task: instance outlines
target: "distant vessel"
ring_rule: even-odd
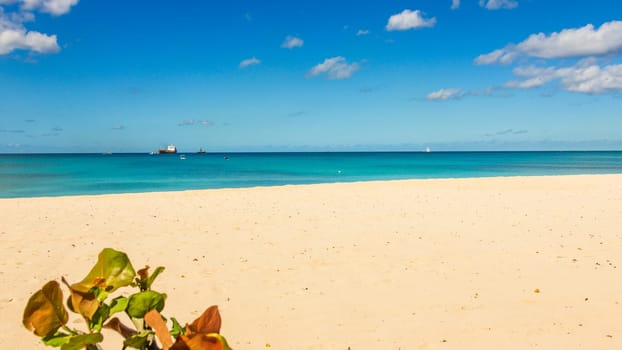
[[[173,144],[169,144],[166,149],[158,149],[157,153],[160,154],[173,154],[177,153],[177,149],[176,148]]]
[[[179,156],[179,159],[182,160],[186,160],[186,156],[182,154],[182,155]]]
[[[202,148],[201,147],[197,153],[198,154],[204,154],[207,152]]]
[[[428,153],[431,151],[429,147],[426,147],[425,152]]]

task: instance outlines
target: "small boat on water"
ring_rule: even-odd
[[[176,148],[173,144],[169,144],[166,149],[158,149],[157,153],[160,154],[173,154],[177,153],[177,149]]]
[[[179,159],[182,160],[186,160],[186,156],[182,154],[182,155],[179,156]]]
[[[201,147],[197,153],[198,154],[204,154],[207,152],[202,148]]]

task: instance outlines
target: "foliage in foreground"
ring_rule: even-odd
[[[145,350],[160,350],[156,342],[156,337],[164,350],[231,350],[224,337],[220,335],[221,319],[217,306],[211,306],[198,318],[183,328],[175,318],[170,318],[171,328],[167,328],[167,319],[160,314],[165,305],[166,294],[152,290],[151,287],[156,277],[164,271],[164,267],[158,267],[149,275],[148,266],[136,272],[125,253],[107,247],[98,255],[98,261],[85,278],[78,283],[70,284],[62,277],[62,281],[71,292],[66,302],[68,309],[82,317],[88,328],[86,332],[71,328],[67,324],[70,317],[63,302],[64,297],[59,283],[53,280],[47,283],[29,299],[23,314],[23,323],[26,328],[41,338],[44,344],[66,350],[76,350],[83,349],[92,350],[101,349],[99,343],[103,342],[102,328],[112,329],[117,332],[124,338],[123,349],[130,348]],[[119,296],[108,301],[109,295],[121,287],[137,287],[137,292],[128,296]],[[112,315],[125,312],[135,326],[131,328]]]

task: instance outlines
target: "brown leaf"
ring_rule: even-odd
[[[173,344],[172,338],[164,321],[161,315],[157,310],[153,309],[145,314],[144,319],[147,324],[155,331],[156,335],[160,342],[164,350],[168,350]]]
[[[110,329],[115,331],[122,335],[124,339],[127,339],[138,333],[137,331],[126,326],[116,317],[110,319],[107,323],[102,326],[105,328]]]
[[[70,298],[70,306],[73,311],[78,313],[90,320],[93,316],[99,307],[99,302],[94,294],[89,292],[83,292],[70,288],[71,295]]]
[[[218,306],[214,305],[205,310],[203,314],[192,323],[193,324],[188,325],[188,329],[192,331],[192,333],[219,333],[221,326],[221,318],[218,310]]]
[[[170,349],[171,350],[189,350],[188,346],[185,343],[182,338],[182,337],[187,338],[181,334],[180,334],[173,345]]]
[[[32,331],[37,335],[42,337],[54,332],[67,323],[68,319],[67,312],[63,305],[63,298],[59,283],[55,281],[50,281],[43,286],[42,289],[33,294],[29,300],[23,315],[23,325],[28,329]]]
[[[218,338],[198,333],[200,334],[193,334],[189,336],[186,336],[182,334],[178,337],[176,342],[170,350],[225,350],[223,345]]]
[[[137,271],[137,273],[139,276],[141,280],[147,280],[149,276],[148,269],[149,271],[149,267],[147,264],[145,267]]]

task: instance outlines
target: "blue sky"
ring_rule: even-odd
[[[0,152],[147,152],[174,142],[182,152],[201,148],[211,151],[419,150],[428,146],[435,150],[622,149],[622,3],[618,0],[571,1],[503,0],[337,1],[175,1],[0,0]]]

